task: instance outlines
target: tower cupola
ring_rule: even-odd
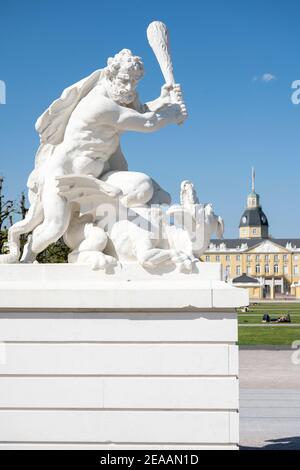
[[[267,218],[262,209],[260,203],[260,199],[259,195],[255,192],[255,170],[256,169],[252,168],[252,184],[251,191],[247,199],[247,206],[241,218],[239,227],[240,233],[240,238],[268,238],[269,234],[269,226]]]

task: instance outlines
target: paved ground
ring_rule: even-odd
[[[241,416],[240,427],[240,442],[242,449],[289,450],[295,449],[300,450],[300,351],[274,350],[240,350],[240,412]]]

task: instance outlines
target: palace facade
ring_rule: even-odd
[[[239,227],[239,239],[232,239],[212,240],[208,249],[200,259],[207,262],[217,262],[222,264],[224,279],[236,285],[248,287],[251,300],[285,298],[300,298],[300,239],[289,238],[285,239],[278,239],[269,236],[269,224],[266,216],[262,209],[259,196],[255,190],[255,173],[252,169],[252,189],[247,199],[247,206],[241,217]]]

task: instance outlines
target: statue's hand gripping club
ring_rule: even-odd
[[[158,61],[167,86],[169,88],[172,100],[174,103],[178,103],[180,106],[182,117],[183,117],[182,122],[186,119],[187,115],[186,107],[184,102],[180,85],[175,83],[173,68],[169,47],[168,29],[164,23],[158,21],[154,21],[147,27],[147,37],[150,45]]]

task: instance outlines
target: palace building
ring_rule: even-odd
[[[281,298],[285,297],[294,298],[300,298],[300,239],[278,239],[269,236],[269,223],[260,203],[260,198],[255,189],[255,172],[253,168],[252,173],[252,189],[247,199],[247,206],[240,219],[238,239],[230,239],[212,240],[208,249],[200,259],[207,262],[217,262],[222,264],[224,279],[239,287],[245,287],[249,289],[249,293],[252,300]]]

